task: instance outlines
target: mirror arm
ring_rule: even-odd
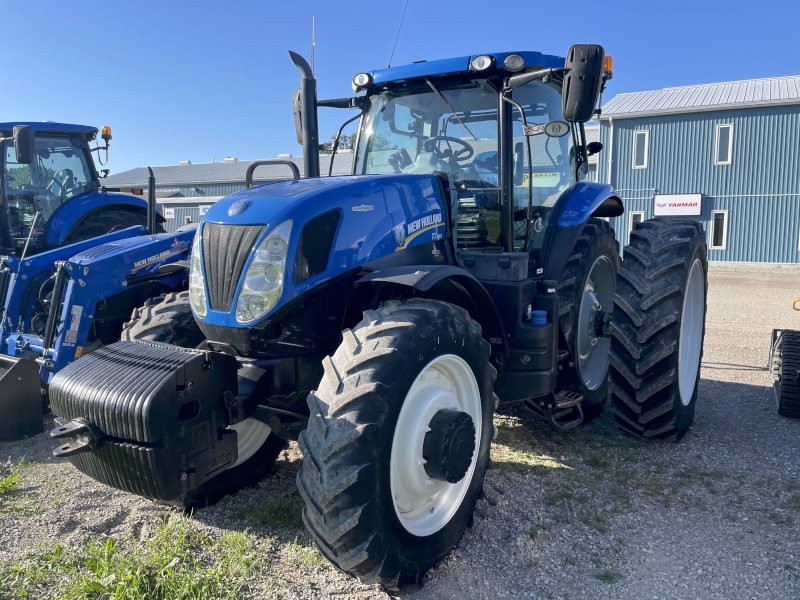
[[[566,73],[571,70],[567,68],[550,68],[517,75],[511,77],[506,81],[505,90],[512,90],[528,83],[533,80],[540,79],[550,76],[558,75]]]
[[[322,100],[318,100],[318,107],[343,108],[354,108],[363,109],[366,105],[367,96],[357,96],[355,97],[341,98]]]
[[[339,143],[341,135],[345,127],[353,121],[362,117],[364,113],[363,111],[358,114],[344,122],[339,129],[336,135],[332,149],[328,176],[332,176],[332,171],[336,153]]]

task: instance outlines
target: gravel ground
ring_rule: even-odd
[[[740,267],[711,269],[707,334],[695,424],[681,443],[644,443],[621,436],[614,428],[609,409],[594,422],[568,435],[558,434],[516,405],[502,407],[496,421],[500,432],[492,451],[493,464],[473,524],[455,551],[418,586],[403,589],[398,596],[409,599],[525,597],[544,598],[770,598],[800,598],[800,423],[777,416],[765,362],[772,327],[797,327],[790,303],[799,293],[794,270],[749,270]],[[5,568],[53,543],[72,548],[88,538],[115,538],[127,549],[151,540],[161,521],[181,518],[178,512],[98,484],[65,463],[48,458],[53,443],[43,435],[23,442],[0,443],[0,456],[8,457],[1,475],[19,471],[18,490],[3,494],[0,503],[0,564]],[[293,481],[301,461],[295,443],[279,459],[275,476],[195,514],[189,527],[210,539],[219,539],[228,532],[241,532],[269,559],[241,592],[257,598],[387,598],[382,589],[363,585],[338,573],[319,556],[296,518],[299,502]]]

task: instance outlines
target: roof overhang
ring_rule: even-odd
[[[610,119],[624,119],[682,114],[725,111],[728,110],[736,110],[777,106],[796,105],[800,105],[800,97],[795,99],[777,100],[765,102],[753,102],[731,103],[704,106],[675,108],[633,112],[625,113],[601,113],[600,118],[601,121],[606,121]]]

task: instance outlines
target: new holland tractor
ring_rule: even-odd
[[[183,291],[188,277],[179,262],[188,257],[195,230],[178,231],[175,235],[163,235],[155,205],[154,180],[151,176],[148,202],[132,193],[142,195],[143,190],[109,190],[102,187],[90,152],[107,151],[112,131],[103,127],[104,147],[89,148],[99,131],[91,127],[43,122],[0,124],[2,159],[0,167],[0,415],[0,439],[17,439],[43,432],[43,413],[47,408],[49,382],[55,372],[98,347],[119,340],[123,325],[133,309],[154,296]]]
[[[347,574],[391,588],[419,579],[460,541],[481,492],[495,429],[492,417],[500,402],[521,401],[560,429],[598,415],[609,394],[616,422],[624,432],[647,439],[681,439],[693,420],[702,351],[706,302],[706,245],[702,227],[692,220],[659,218],[638,224],[622,259],[607,219],[622,214],[622,203],[609,185],[584,181],[589,153],[600,151],[599,143],[587,147],[583,123],[592,117],[611,66],[600,45],[573,46],[565,58],[533,52],[494,53],[417,63],[355,75],[355,97],[317,102],[315,80],[304,58],[291,54],[303,77],[294,104],[307,177],[248,189],[218,201],[204,217],[192,248],[189,290],[183,302],[149,306],[126,327],[126,340],[100,349],[57,374],[51,382],[51,403],[61,423],[51,434],[61,442],[54,452],[96,480],[159,501],[195,507],[257,480],[268,471],[286,439],[297,439],[304,460],[296,483],[305,502],[303,519],[323,555]],[[317,106],[357,109],[360,123],[352,176],[319,177]],[[201,346],[161,343],[174,321],[185,328],[191,315],[204,340]]]

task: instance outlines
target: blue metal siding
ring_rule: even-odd
[[[608,183],[608,150],[612,150],[612,185],[619,191],[626,209],[625,215],[611,220],[621,244],[626,244],[629,210],[644,210],[648,219],[653,215],[652,194],[702,193],[703,199],[702,214],[699,218],[710,237],[711,211],[728,210],[727,244],[725,250],[709,250],[709,260],[757,262],[800,262],[798,247],[800,226],[800,105],[777,106],[636,118],[615,119],[613,145],[609,139],[609,120],[601,122],[601,138],[604,148],[599,157],[599,180]],[[716,125],[728,123],[734,124],[732,165],[715,165]],[[633,131],[649,130],[649,155],[647,169],[632,169]]]

